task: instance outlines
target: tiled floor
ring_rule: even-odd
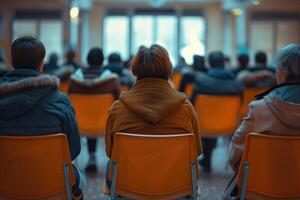
[[[204,200],[216,200],[220,199],[225,186],[232,173],[226,166],[226,146],[223,142],[223,140],[219,139],[218,146],[215,150],[213,156],[213,169],[211,174],[207,174],[200,170],[200,177],[201,199]],[[102,192],[102,182],[105,176],[105,168],[107,160],[104,149],[104,141],[101,137],[98,144],[97,156],[98,168],[98,173],[91,175],[86,175],[86,185],[84,188],[85,200],[103,200],[107,198]],[[82,151],[78,159],[77,164],[80,169],[84,169],[85,166],[88,160],[88,156],[86,144],[86,140],[82,138]]]

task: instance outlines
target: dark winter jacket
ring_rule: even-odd
[[[0,135],[27,136],[42,135],[60,133],[65,133],[67,136],[72,160],[76,158],[80,152],[80,138],[73,108],[68,97],[62,93],[58,91],[59,80],[56,76],[44,75],[37,71],[25,69],[18,69],[8,73],[3,77],[0,78]]]

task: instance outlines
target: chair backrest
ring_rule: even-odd
[[[188,98],[189,97],[192,96],[194,86],[195,85],[190,83],[188,84],[187,84],[184,92]]]
[[[64,165],[67,164],[69,169],[70,183],[72,186],[75,182],[72,164],[71,162],[69,149],[66,137],[64,134],[56,134],[54,135],[32,136],[0,136],[0,175],[1,179],[0,184],[0,199],[38,199],[49,198],[61,194],[66,198],[66,189],[67,189],[64,169]]]
[[[178,90],[180,85],[181,79],[182,81],[182,76],[184,76],[180,73],[176,73],[172,75],[172,79],[174,86],[174,88]]]
[[[217,135],[232,134],[237,127],[240,120],[240,114],[241,100],[240,96],[232,96],[210,95],[202,95],[197,95],[194,103],[197,114],[198,114],[199,126],[203,134],[212,135]]]
[[[108,115],[108,111],[114,100],[114,97],[110,94],[77,94],[71,93],[69,95],[72,103],[74,107],[76,113],[76,117],[81,134],[92,136],[96,136],[102,133],[105,128]]]
[[[174,199],[177,197],[181,197],[193,194],[191,164],[194,160],[196,168],[196,173],[195,177],[199,178],[197,163],[196,143],[193,134],[167,135],[147,135],[135,134],[117,133],[114,137],[114,142],[111,162],[117,161],[116,192],[117,194],[135,199],[161,199]],[[112,167],[109,174],[112,178]]]
[[[248,162],[248,180],[246,186],[247,192],[254,192],[265,196],[285,199],[295,197],[300,197],[300,153],[299,149],[300,143],[300,136],[281,136],[267,135],[251,133],[247,137],[238,177],[240,187],[242,184],[244,163]]]
[[[241,111],[241,115],[243,116],[247,116],[248,112],[248,106],[254,99],[255,101],[255,96],[267,90],[269,88],[262,87],[264,88],[246,88],[244,89],[243,100]]]
[[[69,84],[67,80],[66,82],[62,82],[60,83],[60,87],[59,88],[61,92],[67,93],[68,92]]]
[[[128,92],[129,91],[129,87],[127,86],[122,86],[121,88],[121,92]]]

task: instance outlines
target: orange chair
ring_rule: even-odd
[[[267,90],[269,88],[245,88],[244,93],[242,106],[241,111],[241,115],[243,116],[247,116],[248,112],[248,106],[254,99],[255,101],[255,96]]]
[[[195,103],[195,108],[198,114],[199,125],[200,129],[204,134],[217,136],[227,134],[232,134],[236,129],[240,120],[240,114],[241,100],[240,96],[231,96],[209,95],[201,95],[196,96]]]
[[[67,93],[68,91],[69,86],[68,81],[66,82],[62,82],[60,83],[60,87],[59,88],[61,92]]]
[[[180,85],[180,83],[182,79],[182,74],[180,73],[176,73],[172,75],[172,79],[174,86],[174,88],[178,90]]]
[[[65,134],[56,134],[54,135],[32,136],[0,136],[0,175],[1,179],[0,184],[0,199],[65,199],[72,200],[72,196],[71,185],[74,185],[75,181],[68,144]]]
[[[79,127],[81,134],[92,137],[96,137],[104,131],[106,126],[106,123],[108,115],[108,111],[114,100],[113,96],[109,94],[102,95],[98,94],[95,95],[91,94],[73,94],[72,92],[69,96],[74,107],[76,113],[76,117]]]
[[[129,87],[125,86],[122,86],[121,89],[122,92],[128,92],[129,91]]]
[[[194,87],[194,84],[187,84],[185,90],[185,92],[184,92],[188,98],[189,97],[192,96],[193,91]]]
[[[111,160],[110,177],[112,181],[111,192],[110,196],[112,200],[116,198],[116,194],[129,198],[143,200],[168,200],[192,195],[191,199],[198,200],[197,187],[197,179],[199,179],[197,160],[196,145],[193,134],[167,135],[147,135],[135,134],[117,133],[114,137],[114,142]]]
[[[299,150],[300,140],[300,136],[278,136],[252,133],[247,136],[246,143],[242,159],[238,176],[238,183],[241,188],[241,200],[244,200],[246,196],[246,192],[252,192],[266,197],[286,199],[293,198],[300,199],[300,155]]]

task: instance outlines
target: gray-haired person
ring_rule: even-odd
[[[247,135],[252,132],[267,133],[277,135],[289,134],[290,135],[299,135],[300,131],[300,50],[300,45],[290,44],[278,50],[275,55],[276,77],[277,85],[271,89],[259,95],[256,101],[251,102],[249,105],[249,111],[248,116],[244,118],[240,126],[234,134],[229,149],[229,163],[231,167],[237,174],[242,156]],[[224,195],[224,199],[229,199],[237,194],[239,189],[236,185],[236,177],[233,177],[226,189]],[[254,193],[247,193],[247,197],[252,200],[261,199],[269,199]],[[294,198],[299,199],[300,197]]]

